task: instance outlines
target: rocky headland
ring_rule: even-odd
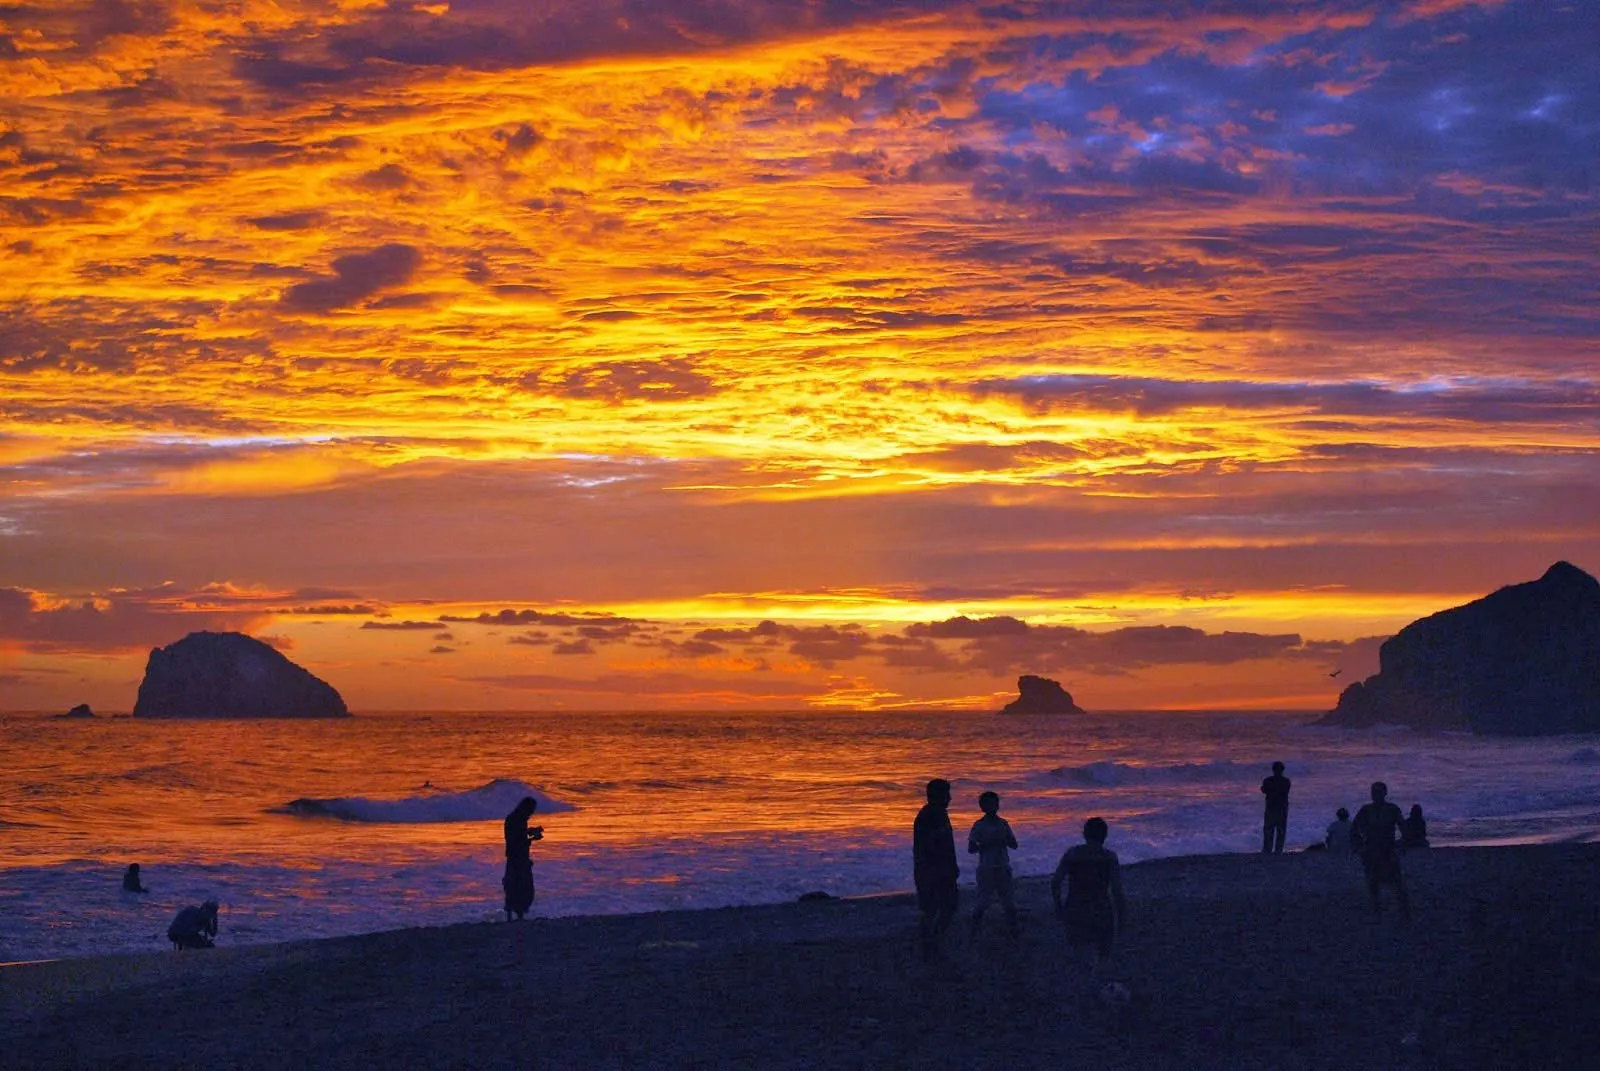
[[[1600,730],[1600,581],[1563,560],[1551,566],[1539,580],[1504,587],[1483,598],[1412,622],[1380,647],[1380,673],[1348,686],[1320,724],[1357,727],[1381,724],[1504,735],[1540,735]]]
[[[1006,714],[1080,714],[1084,712],[1074,701],[1072,696],[1055,680],[1032,675],[1024,675],[1018,678],[1018,698],[1005,706],[999,713]]]
[[[135,717],[200,718],[267,718],[344,717],[349,713],[338,691],[264,642],[239,633],[196,632],[168,646],[152,649],[133,713]]]

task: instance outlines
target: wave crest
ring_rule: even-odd
[[[1106,760],[1081,765],[1055,767],[1036,777],[1046,783],[1067,783],[1099,788],[1138,784],[1215,782],[1248,779],[1256,773],[1256,767],[1227,760],[1159,765],[1135,765]]]
[[[440,791],[401,799],[375,799],[363,797],[342,797],[326,799],[302,798],[291,801],[285,808],[288,813],[306,817],[319,817],[358,822],[400,824],[419,824],[476,821],[503,819],[525,796],[537,799],[539,814],[572,811],[574,806],[547,796],[541,791],[516,779],[495,779],[477,788],[459,792]]]

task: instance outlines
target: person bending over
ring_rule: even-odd
[[[181,909],[170,924],[167,935],[177,950],[213,948],[218,930],[219,903],[214,900],[207,900],[201,905],[190,905]]]

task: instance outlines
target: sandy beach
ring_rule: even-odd
[[[1595,1067],[1592,1015],[1600,1005],[1600,844],[1428,850],[1406,856],[1414,918],[1369,920],[1359,864],[1314,853],[1168,858],[1125,868],[1130,919],[1111,973],[1133,994],[1126,1005],[1107,1005],[1068,958],[1041,879],[1019,884],[1024,931],[1014,945],[993,913],[975,939],[960,922],[942,963],[921,964],[915,949],[916,910],[908,896],[392,931],[336,940],[65,961],[0,968],[0,1067],[51,1067],[701,1067],[1548,1068]]]

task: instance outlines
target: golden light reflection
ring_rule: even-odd
[[[1549,85],[1533,103],[1487,72],[1465,85],[1476,136],[1416,86],[1456,85],[1466,45],[1545,31],[1554,48],[1575,35],[1492,6],[1414,5],[1401,14],[1198,4],[1182,17],[1133,9],[1091,16],[1026,2],[1009,18],[984,6],[732,5],[720,15],[628,5],[232,1],[222,4],[15,4],[0,14],[0,586],[14,592],[9,651],[126,650],[148,641],[145,624],[72,631],[50,611],[88,596],[110,619],[159,582],[341,591],[401,614],[561,605],[659,621],[857,624],[888,632],[966,614],[1104,631],[1138,624],[1276,630],[1349,644],[1549,563],[1600,551],[1600,522],[1579,506],[1596,484],[1594,307],[1593,191],[1579,181],[1582,121],[1536,114],[1582,95]],[[808,693],[748,693],[765,703],[970,703],[1012,670],[939,664],[926,660],[839,684],[808,662]],[[542,677],[581,679],[600,705],[616,700],[601,672],[666,673],[607,652],[541,655],[516,686],[552,702]],[[346,645],[289,617],[240,617],[330,659]],[[774,670],[740,653],[697,662],[706,679],[752,681]],[[672,678],[651,678],[675,702],[743,702]],[[450,686],[452,650],[416,662],[444,696]],[[18,684],[54,695],[32,661]],[[1281,680],[1250,702],[1302,693]]]

